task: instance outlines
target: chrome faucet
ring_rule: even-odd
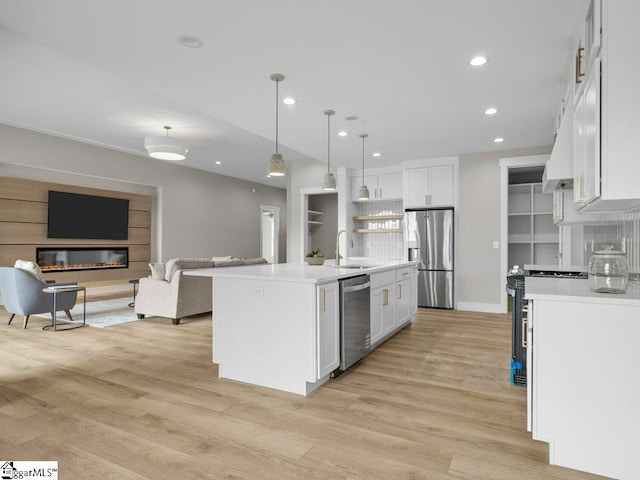
[[[337,233],[336,238],[336,261],[335,263],[338,267],[340,264],[340,259],[341,259],[339,247],[339,242],[340,234],[344,232],[345,233],[347,233],[349,241],[349,245],[352,249],[354,246],[353,237],[349,231],[345,229],[342,229]]]

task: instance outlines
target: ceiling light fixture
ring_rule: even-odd
[[[332,191],[336,191],[336,180],[333,174],[330,170],[330,140],[331,136],[330,121],[331,116],[335,114],[335,111],[330,109],[323,112],[327,117],[328,125],[328,129],[327,160],[327,172],[324,176],[323,186],[323,190]]]
[[[338,132],[338,136],[343,137],[345,137],[349,134],[346,131],[342,130]]]
[[[365,156],[364,152],[365,148],[365,140],[368,136],[368,134],[360,134],[359,137],[362,138],[362,184],[359,190],[358,197],[359,200],[369,200],[369,191],[367,187],[364,182],[364,174]]]
[[[499,111],[496,108],[492,107],[490,107],[485,110],[484,114],[489,116],[494,115]]]
[[[469,65],[476,67],[484,65],[487,62],[487,58],[482,56],[477,56],[473,58],[469,61]]]
[[[223,163],[220,161],[215,161],[216,166],[217,165],[221,165]]]
[[[282,103],[286,104],[287,105],[293,105],[297,102],[296,101],[294,98],[290,97],[287,97],[283,99]]]
[[[198,48],[203,45],[203,41],[196,36],[192,35],[182,34],[177,37],[177,41],[182,45],[189,48]]]
[[[381,155],[381,153],[379,152],[374,152],[373,155],[373,157],[380,157]]]
[[[278,92],[278,84],[285,79],[284,75],[278,73],[270,74],[270,79],[276,83],[276,99],[275,104],[276,104],[275,127],[275,152],[271,157],[268,167],[268,173],[272,176],[285,176],[285,164],[282,155],[278,153],[278,113],[279,109]]]
[[[177,161],[184,160],[189,150],[189,145],[184,141],[175,137],[169,137],[169,131],[171,130],[171,126],[163,126],[166,131],[166,136],[151,136],[145,137],[145,147],[149,155],[154,158],[171,161]]]
[[[504,142],[504,138],[500,137],[496,137],[494,140],[495,143],[500,143]]]

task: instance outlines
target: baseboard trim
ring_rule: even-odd
[[[497,313],[495,314],[507,313],[506,309],[503,308],[501,304],[478,303],[474,302],[460,302],[460,300],[457,304],[457,310],[477,312],[490,313]]]

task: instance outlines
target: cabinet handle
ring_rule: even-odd
[[[584,51],[584,47],[579,47],[575,58],[575,83],[577,84],[582,83],[581,77],[584,77],[584,73],[582,73],[582,55]]]
[[[398,299],[402,299],[402,285],[398,285]]]
[[[406,276],[410,274],[408,272],[404,272],[403,271],[402,276]]]
[[[527,327],[527,318],[523,318],[522,320],[522,324],[521,343],[523,348],[527,347],[526,333]]]
[[[383,289],[384,296],[383,305],[383,306],[387,306],[389,303],[389,299],[388,295],[389,291],[387,289]]]
[[[326,311],[326,291],[323,287],[321,290],[321,311],[324,312]]]

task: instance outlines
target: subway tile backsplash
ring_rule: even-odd
[[[352,256],[399,260],[403,259],[403,233],[393,232],[386,232],[382,233],[354,233],[354,247]],[[354,203],[354,216],[377,216],[404,214],[402,200],[392,201]],[[404,229],[404,219],[383,219],[375,220],[366,220],[354,221],[354,228],[359,229]]]
[[[631,280],[640,280],[640,208],[632,211],[616,213],[612,212],[604,215],[601,221],[585,224],[583,228],[584,238],[584,261],[587,266],[592,252],[604,249],[609,246],[626,254]]]

